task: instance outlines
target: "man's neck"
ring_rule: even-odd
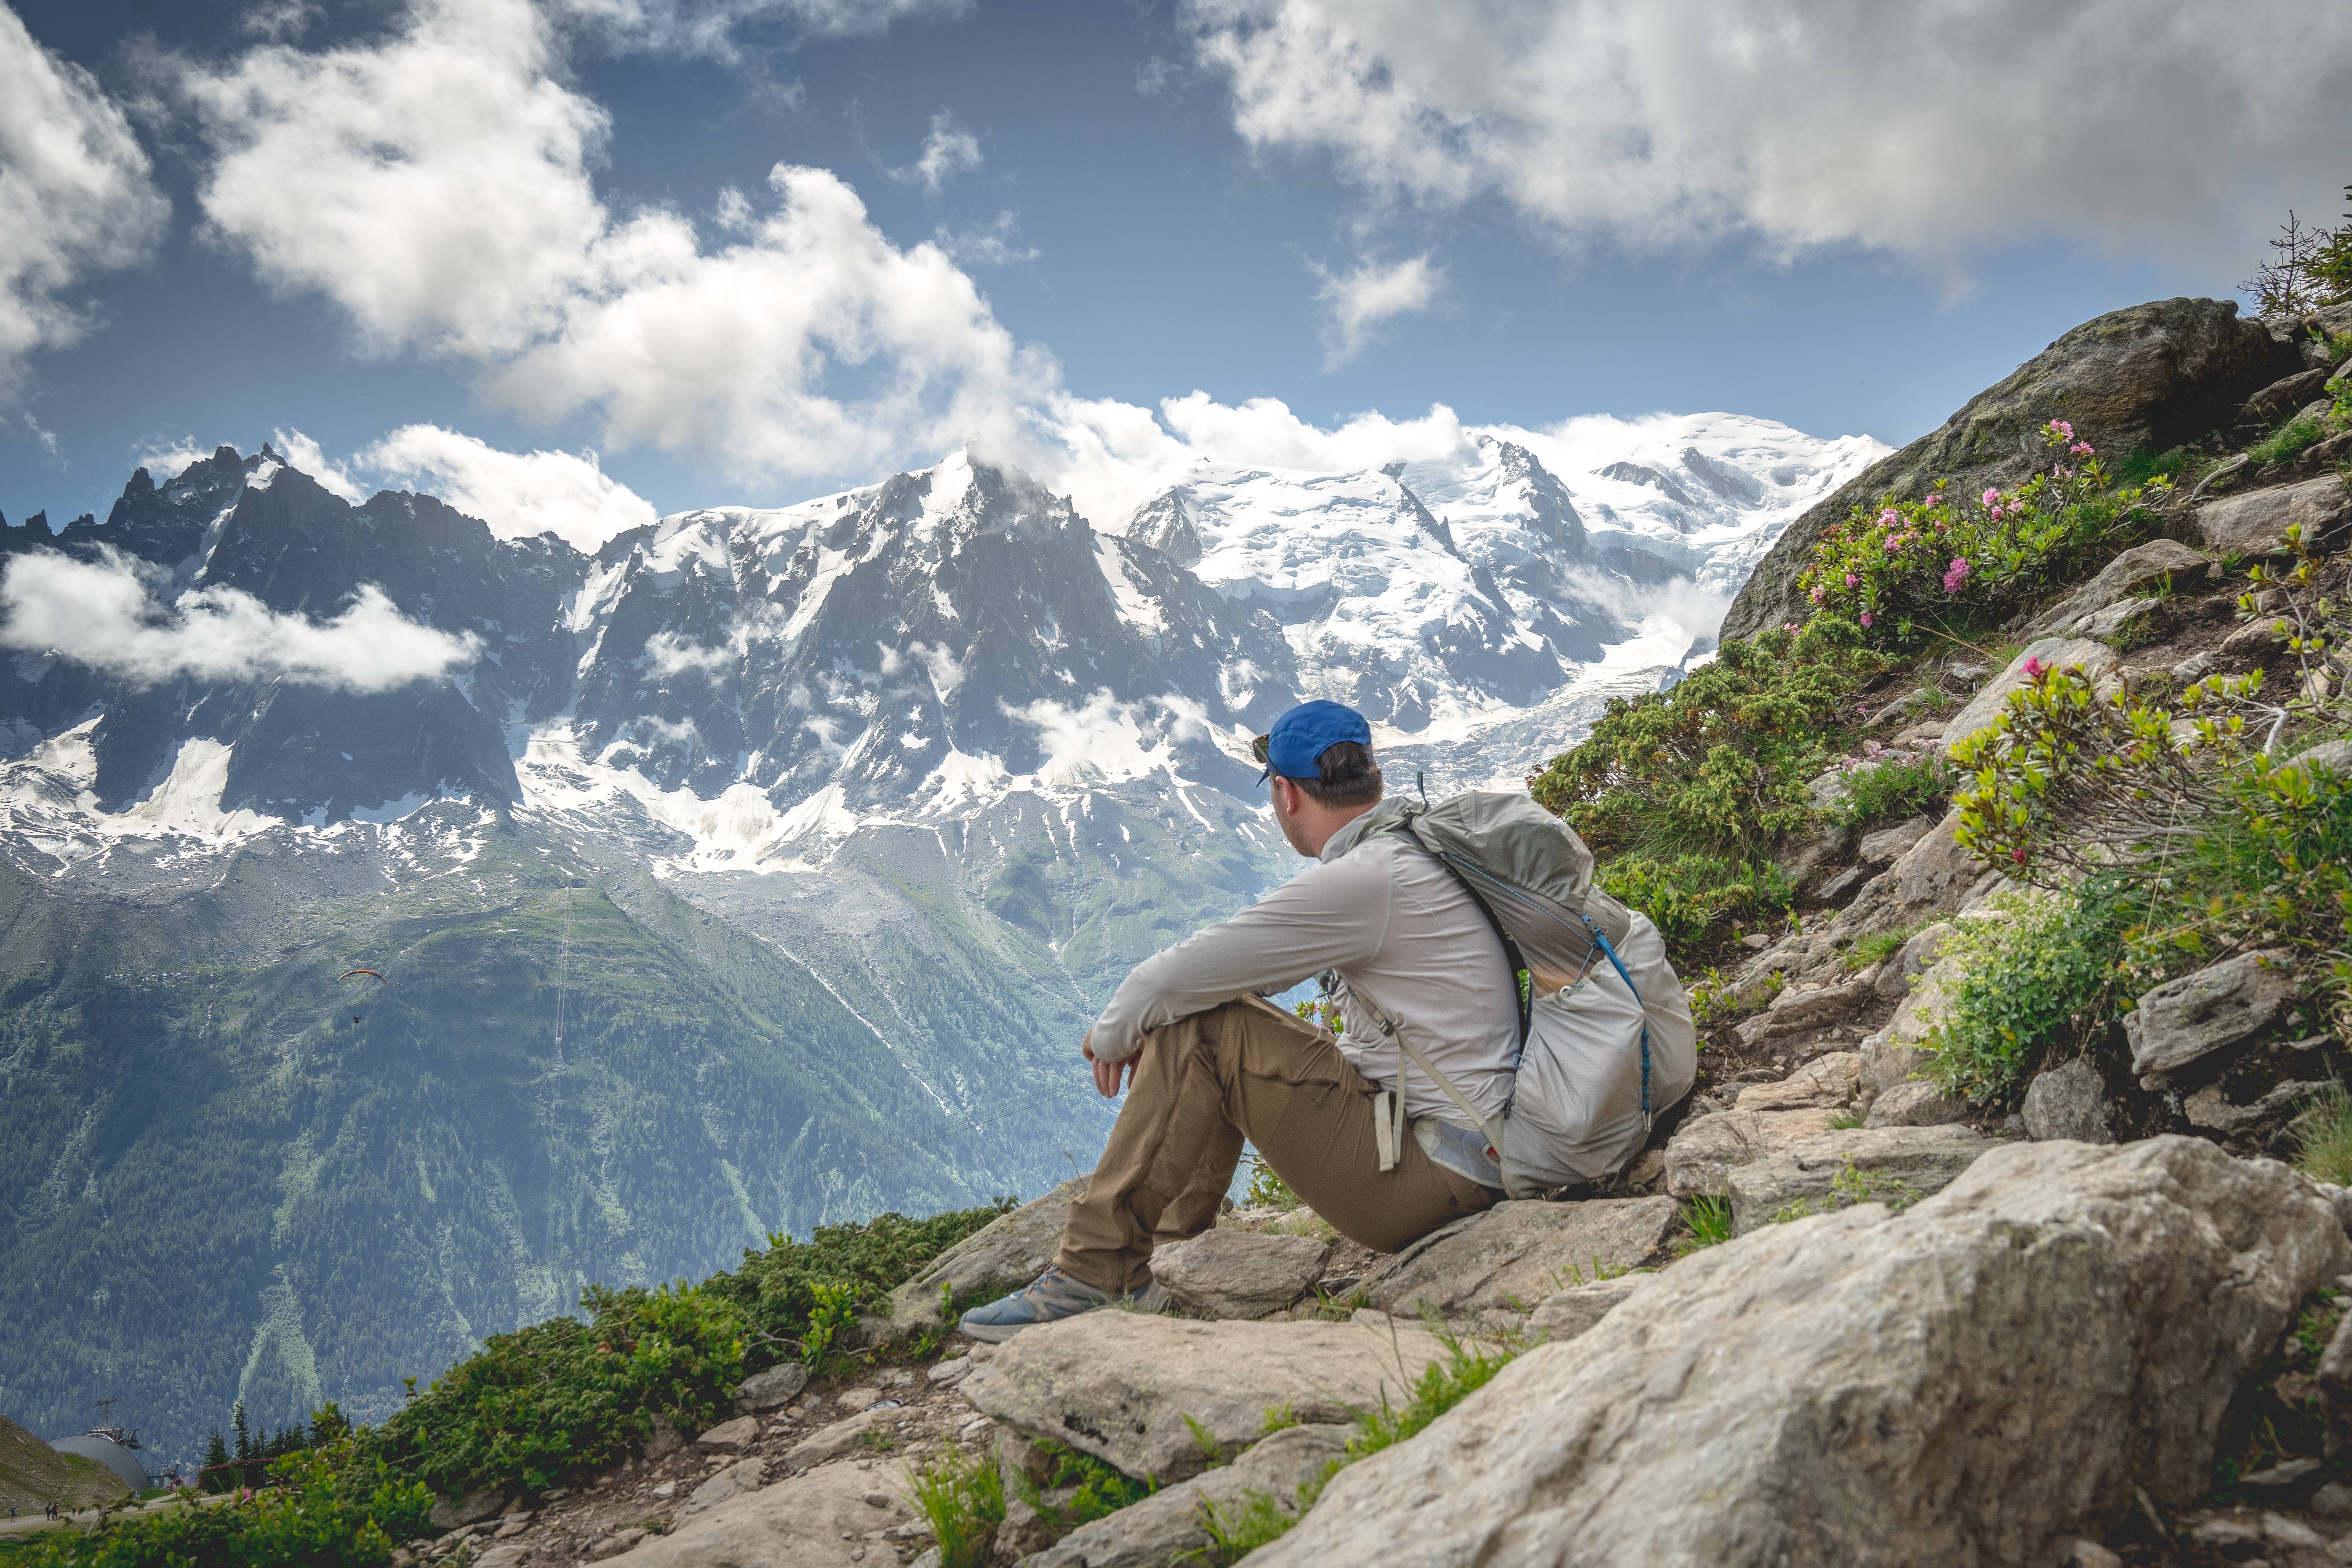
[[[1311,823],[1302,822],[1302,837],[1311,857],[1319,858],[1330,841],[1350,824],[1376,809],[1379,803],[1375,802],[1358,807],[1327,808],[1317,811],[1317,820]]]

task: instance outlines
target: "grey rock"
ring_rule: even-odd
[[[1971,1108],[1966,1101],[1946,1094],[1932,1082],[1915,1079],[1897,1084],[1876,1097],[1869,1109],[1864,1124],[1868,1128],[1899,1127],[1916,1128],[1942,1126],[1963,1122],[1969,1117]]]
[[[629,1553],[630,1568],[736,1568],[753,1563],[792,1564],[793,1568],[851,1568],[862,1560],[869,1565],[891,1560],[888,1552],[877,1559],[866,1542],[870,1532],[914,1523],[916,1516],[898,1481],[877,1489],[878,1474],[846,1464],[828,1466],[729,1499],[682,1521],[671,1533],[648,1538]]]
[[[2301,524],[2305,543],[2315,547],[2352,520],[2352,492],[2337,476],[2330,476],[2205,502],[2196,514],[2196,528],[2204,545],[2217,554],[2263,555],[2284,552],[2285,530],[2292,524]]]
[[[430,1511],[429,1520],[434,1528],[446,1531],[503,1515],[514,1499],[513,1492],[496,1489],[483,1489],[467,1494],[458,1500],[437,1500]]]
[[[2240,424],[2247,425],[2274,422],[2322,391],[2334,374],[2332,366],[2324,363],[2312,365],[2282,378],[2250,396],[2238,416]],[[2316,348],[2322,355],[2326,351],[2307,339],[2304,347],[2306,354]]]
[[[1255,1234],[1235,1230],[1213,1229],[1199,1236],[1155,1248],[1150,1261],[1153,1277],[1181,1306],[1218,1318],[1257,1318],[1292,1304],[1305,1295],[1322,1273],[1330,1254],[1330,1245],[1307,1237]]]
[[[2073,1542],[2064,1560],[2067,1568],[2123,1568],[2123,1559],[2117,1553],[2096,1542],[2078,1539]]]
[[[1751,1112],[1734,1110],[1687,1119],[1669,1141],[1666,1151],[1667,1192],[1676,1198],[1725,1195],[1729,1192],[1728,1173],[1733,1168],[1793,1144],[1832,1131],[1831,1121],[1840,1113],[1829,1109]]]
[[[887,1323],[873,1325],[877,1337],[901,1338],[948,1326],[941,1310],[942,1286],[950,1287],[957,1297],[1010,1291],[1032,1281],[1050,1264],[1058,1247],[1070,1205],[1083,1190],[1087,1178],[1080,1175],[1060,1184],[1046,1194],[997,1219],[940,1256],[922,1272],[891,1291]]]
[[[1822,882],[1817,891],[1822,900],[1832,902],[1845,897],[1867,880],[1871,875],[1871,868],[1859,863],[1843,868]]]
[[[999,1561],[1024,1561],[1052,1546],[1064,1533],[1056,1518],[1051,1518],[1016,1494],[1007,1497],[1004,1516],[997,1526],[992,1545]]]
[[[808,1383],[808,1369],[797,1362],[780,1363],[744,1380],[737,1391],[735,1402],[737,1409],[748,1412],[764,1412],[788,1404],[801,1393]]]
[[[2130,632],[2140,643],[2156,639],[2147,632],[2162,603],[2153,598],[2126,598],[2106,606],[2082,620],[2077,628],[2081,636],[2112,645]]]
[[[760,1423],[748,1414],[719,1424],[700,1434],[695,1440],[697,1447],[714,1453],[737,1453],[757,1440]]]
[[[2352,1250],[2327,1205],[2284,1164],[2234,1160],[2203,1140],[2168,1137],[2104,1149],[2062,1142],[2007,1144],[1988,1152],[1949,1187],[1895,1217],[1874,1205],[1755,1231],[1682,1260],[1642,1289],[1639,1310],[1615,1313],[1570,1344],[1537,1346],[1415,1438],[1343,1469],[1301,1524],[1255,1555],[1251,1568],[1318,1568],[1343,1562],[1559,1568],[1622,1564],[1937,1564],[1949,1568],[2047,1563],[2061,1538],[2101,1539],[2126,1521],[2137,1486],[2175,1510],[2204,1495],[2221,1422],[2241,1380],[2270,1352],[2311,1289],[2342,1272]]]
[[[2336,1518],[2352,1517],[2352,1486],[2340,1482],[2330,1482],[2315,1489],[2311,1500],[2311,1511],[2323,1517]]]
[[[1641,1289],[1653,1275],[1628,1274],[1570,1287],[1546,1299],[1530,1316],[1526,1328],[1530,1336],[1555,1342],[1571,1339],[1596,1326],[1607,1313]]]
[[[2251,1103],[2241,1105],[2230,1101],[2219,1085],[2210,1085],[2183,1098],[2183,1110],[2191,1124],[2228,1134],[2285,1119],[2311,1100],[2327,1092],[2331,1086],[2326,1081],[2289,1081],[2276,1084]]]
[[[854,1449],[866,1433],[886,1419],[889,1412],[866,1411],[830,1424],[787,1449],[782,1459],[786,1470],[796,1472],[811,1469]]]
[[[927,1371],[927,1380],[941,1387],[953,1387],[968,1374],[975,1364],[968,1354],[944,1359],[935,1363]]]
[[[2175,589],[2186,589],[2202,583],[2211,565],[2207,556],[2174,540],[2160,538],[2125,551],[2043,617],[2035,636],[2065,635],[2078,631],[2081,622],[2117,603],[2138,595],[2168,579]]]
[[[493,1546],[471,1558],[470,1568],[520,1568],[530,1555],[531,1548],[520,1542],[509,1542]]]
[[[1863,1200],[1905,1205],[1945,1188],[1995,1145],[1963,1126],[1839,1129],[1792,1145],[1729,1173],[1728,1182],[1735,1234],[1745,1234],[1800,1205],[1822,1212]]]
[[[1969,901],[1973,890],[1988,874],[1987,868],[1958,845],[1958,813],[1955,810],[1884,872],[1878,885],[1885,887],[1885,899],[1855,934],[1867,934],[1870,931],[1927,924],[1958,911]]]
[[[1857,854],[1862,864],[1874,868],[1889,865],[1911,849],[1937,826],[1934,818],[1919,816],[1865,835],[1861,839]]]
[[[1526,1312],[1562,1288],[1603,1270],[1639,1267],[1664,1247],[1676,1220],[1676,1206],[1670,1197],[1650,1197],[1570,1202],[1505,1201],[1411,1244],[1367,1279],[1362,1287],[1374,1307],[1414,1317],[1430,1310],[1447,1320],[1501,1310]]]
[[[1738,1031],[1743,1043],[1753,1045],[1773,1039],[1817,1030],[1825,1026],[1844,1021],[1874,998],[1875,976],[1843,976],[1828,984],[1807,987],[1790,986],[1777,995],[1763,1013],[1742,1023]]]
[[[979,1410],[1026,1433],[1078,1447],[1129,1475],[1173,1481],[1200,1472],[1207,1463],[1185,1419],[1191,1417],[1230,1453],[1257,1439],[1269,1409],[1287,1404],[1296,1417],[1307,1423],[1344,1423],[1387,1397],[1392,1402],[1444,1348],[1433,1335],[1413,1329],[1376,1331],[1351,1324],[1297,1321],[1205,1321],[1105,1309],[1023,1331],[966,1379],[960,1392]]]
[[[740,1460],[719,1470],[695,1489],[684,1506],[684,1513],[690,1515],[705,1511],[733,1498],[759,1489],[765,1482],[765,1461],[756,1456]]]
[[[1783,1080],[1746,1086],[1736,1103],[1741,1110],[1755,1111],[1848,1106],[1857,1098],[1860,1083],[1860,1057],[1854,1052],[1832,1051],[1802,1065]]]
[[[1286,1428],[1263,1439],[1232,1464],[1159,1491],[1142,1501],[1081,1527],[1048,1550],[1025,1559],[1021,1568],[1161,1568],[1192,1560],[1187,1553],[1205,1554],[1213,1542],[1202,1522],[1206,1509],[1213,1506],[1230,1517],[1247,1506],[1252,1492],[1270,1497],[1287,1512],[1295,1512],[1298,1488],[1318,1478],[1332,1461],[1341,1457],[1353,1427],[1340,1425],[1310,1425]]]
[[[2113,1113],[2100,1073],[2086,1060],[2077,1058],[2037,1076],[2028,1087],[2021,1111],[2027,1135],[2038,1141],[2066,1140],[2096,1144],[2114,1143]]]
[[[2260,323],[2238,319],[2234,302],[2184,299],[2147,303],[2097,318],[2069,331],[2000,383],[1972,398],[1940,427],[1874,465],[1791,522],[1745,584],[1721,627],[1723,638],[1743,637],[1807,615],[1811,607],[1795,585],[1825,527],[1884,499],[1917,500],[1941,480],[1954,496],[1971,496],[1990,485],[2006,487],[2025,479],[2045,451],[2036,434],[2043,421],[2063,416],[2103,453],[2161,450],[2228,425],[2247,396],[2301,367],[2300,349],[2274,339]]]
[[[1953,718],[1945,730],[1943,743],[1948,749],[1995,721],[2011,695],[2028,685],[2032,679],[2025,673],[2028,661],[2037,661],[2040,668],[2075,672],[2095,683],[2115,668],[2119,659],[2116,650],[2105,644],[2084,637],[2043,637],[2030,643]]]
[[[2124,1020],[2137,1074],[2171,1074],[2250,1038],[2284,1016],[2294,999],[2291,953],[2280,949],[2240,953],[2145,994]]]

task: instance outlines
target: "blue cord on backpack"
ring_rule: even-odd
[[[1628,987],[1643,1016],[1640,1041],[1641,1068],[1641,1103],[1645,1129],[1654,1125],[1651,1110],[1651,1060],[1646,1007],[1643,1003],[1637,987],[1603,932],[1590,916],[1581,916],[1600,946]]]

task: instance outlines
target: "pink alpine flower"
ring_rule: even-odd
[[[2074,434],[2074,428],[2069,422],[2062,419],[2055,419],[2051,421],[2049,428],[2063,438],[2073,440]]]
[[[1850,573],[1845,575],[1845,585],[1850,588],[1853,588],[1859,586],[1859,579],[1856,574]]]
[[[2076,441],[2067,449],[2074,455],[2086,457],[2095,454],[2095,447],[2087,442]]]
[[[1948,594],[1957,593],[1969,574],[1971,569],[1966,558],[1962,557],[1951,561],[1943,579],[1944,589]]]
[[[1997,489],[1989,488],[1983,493],[1981,499],[1982,504],[1988,508],[1998,508],[2000,504],[2000,493]]]
[[[1813,603],[1819,604],[1822,602],[1825,596],[1825,588],[1816,585],[1811,592],[1811,597]]]
[[[1882,525],[1892,526],[1898,522],[1899,519],[1896,511],[1892,507],[1883,510],[1878,521]]]
[[[1860,623],[1865,628],[1871,627],[1874,623],[1874,616],[1871,612],[1865,611],[1860,616]]]
[[[2022,673],[2029,679],[2039,679],[2047,668],[2037,657],[2028,657],[2022,668]]]

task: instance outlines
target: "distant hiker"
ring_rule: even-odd
[[[1696,1038],[1685,994],[1653,926],[1591,886],[1591,857],[1573,834],[1523,796],[1465,795],[1429,811],[1388,806],[1367,721],[1345,705],[1314,700],[1286,710],[1257,743],[1276,822],[1292,848],[1318,861],[1254,905],[1136,966],[1081,1047],[1104,1096],[1129,1090],[1100,1161],[1069,1213],[1055,1263],[1024,1290],[963,1314],[962,1331],[984,1342],[1140,1295],[1150,1285],[1152,1249],[1212,1227],[1246,1139],[1297,1196],[1345,1237],[1384,1253],[1511,1194],[1531,1196],[1610,1175],[1641,1149],[1655,1113],[1686,1094],[1696,1072]],[[1321,973],[1344,1024],[1337,1038],[1262,999]],[[1508,925],[1530,911],[1574,938],[1530,963]],[[1480,849],[1540,885],[1534,894],[1486,871]]]

